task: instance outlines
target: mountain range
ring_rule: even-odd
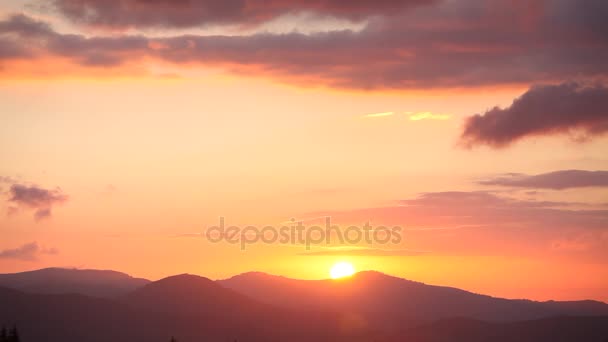
[[[102,270],[83,270],[60,268],[47,268],[40,270],[9,274],[0,274],[0,286],[16,289],[26,292],[48,294],[77,293],[89,296],[96,297],[109,298],[130,292],[149,283],[149,280],[140,278],[134,278],[126,274],[114,271]]]
[[[0,325],[18,325],[23,341],[67,342],[102,341],[169,341],[172,335],[182,342],[197,341],[409,341],[417,342],[454,341],[608,341],[608,304],[594,301],[560,302],[499,299],[452,288],[427,285],[375,272],[361,272],[349,278],[333,280],[299,280],[259,273],[246,273],[228,279],[216,281],[193,275],[177,275],[153,282],[110,271],[46,269],[0,276]]]

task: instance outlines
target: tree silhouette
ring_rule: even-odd
[[[15,325],[12,329],[8,330],[4,326],[0,331],[0,342],[20,342],[20,336],[16,327]]]
[[[8,342],[20,342],[20,337],[16,326],[15,326],[10,330],[8,338]]]

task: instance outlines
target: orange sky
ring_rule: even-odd
[[[506,173],[537,175],[562,170],[608,170],[608,140],[601,136],[575,143],[567,134],[535,135],[501,149],[484,146],[467,149],[458,144],[467,117],[498,106],[507,107],[531,86],[526,82],[456,87],[357,89],[326,84],[310,85],[326,74],[305,76],[233,65],[234,61],[209,65],[171,63],[145,57],[115,68],[90,68],[66,59],[44,55],[34,60],[0,60],[0,177],[0,211],[7,213],[0,215],[0,272],[15,272],[53,266],[110,269],[153,279],[188,272],[216,279],[254,270],[300,278],[327,278],[330,266],[340,260],[350,261],[359,271],[371,269],[431,284],[452,286],[495,296],[538,299],[595,299],[608,301],[608,239],[606,205],[608,198],[605,185],[556,189],[483,185],[478,182]],[[402,242],[381,248],[391,251],[414,250],[416,255],[342,255],[330,246],[314,246],[312,251],[333,251],[324,255],[309,255],[302,245],[255,244],[245,251],[225,242],[212,244],[201,237],[191,237],[218,223],[219,216],[236,225],[278,225],[292,218],[305,219],[331,215],[337,224],[391,224],[405,228]],[[15,183],[67,195],[65,200],[51,200],[50,213],[40,220],[34,219],[39,205],[11,200]],[[97,32],[51,16],[56,26],[64,32],[81,31],[94,36]],[[1,12],[28,11],[14,1],[8,1]],[[292,21],[282,19],[268,27],[280,31]],[[35,241],[35,251],[10,253]],[[325,28],[349,23],[330,21],[313,24]],[[361,244],[352,247],[378,248]]]

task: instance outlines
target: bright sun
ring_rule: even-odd
[[[353,265],[347,262],[339,262],[332,266],[330,270],[330,275],[332,279],[336,279],[346,277],[348,277],[354,274],[355,272]]]

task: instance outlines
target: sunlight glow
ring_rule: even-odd
[[[346,277],[352,276],[355,272],[353,265],[347,262],[337,262],[330,270],[330,275],[332,279],[336,279]]]

